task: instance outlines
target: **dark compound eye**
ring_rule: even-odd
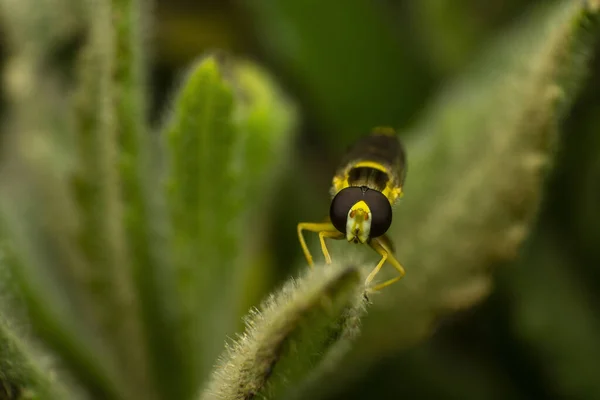
[[[352,206],[364,198],[363,191],[360,187],[347,187],[349,188],[342,189],[332,200],[330,208],[330,218],[332,223],[337,230],[345,234],[346,230],[347,216]]]
[[[371,224],[370,237],[373,238],[378,237],[386,233],[391,225],[392,219],[392,209],[388,199],[380,192],[376,190],[366,190],[364,200],[370,208],[372,216]]]
[[[350,187],[342,190],[333,198],[330,208],[330,219],[335,228],[342,233],[346,233],[346,225],[348,214],[352,206],[361,200],[366,202],[371,211],[371,226],[370,237],[373,238],[383,235],[390,227],[392,219],[392,211],[391,206],[388,200],[381,192],[363,187]]]

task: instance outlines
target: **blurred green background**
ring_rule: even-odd
[[[297,222],[321,219],[328,211],[329,185],[337,160],[347,145],[376,125],[390,125],[401,129],[410,125],[433,94],[472,61],[498,33],[533,6],[546,0],[354,0],[350,1],[282,0],[241,0],[237,1],[159,0],[154,9],[153,34],[150,39],[153,122],[159,123],[168,97],[190,63],[207,50],[223,49],[265,64],[300,106],[301,128],[295,146],[293,168],[277,190],[269,240],[263,244],[268,261],[264,263],[266,281],[248,294],[247,306],[256,305],[263,295],[294,273],[303,261],[295,230]],[[477,306],[440,321],[431,339],[403,352],[383,358],[367,373],[329,396],[333,399],[375,398],[504,399],[600,399],[600,208],[600,47],[592,60],[592,75],[564,125],[557,164],[547,184],[545,200],[534,232],[521,250],[518,261],[496,268],[493,294]],[[406,192],[410,194],[410,153]]]
[[[156,111],[160,108],[179,70],[207,49],[222,48],[251,57],[267,65],[302,107],[302,131],[298,138],[295,168],[286,184],[281,188],[271,238],[277,251],[273,265],[288,266],[290,257],[302,257],[294,235],[297,221],[321,218],[327,211],[328,187],[336,161],[347,144],[374,125],[408,126],[436,89],[460,72],[503,29],[533,6],[544,1],[504,0],[338,1],[294,0],[252,1],[208,1],[174,0],[157,2],[153,80],[156,84]],[[390,354],[366,375],[330,398],[371,398],[516,399],[600,399],[600,187],[600,57],[595,53],[590,81],[564,126],[558,161],[548,183],[546,199],[535,232],[522,249],[518,262],[496,268],[493,294],[475,308],[441,321],[432,339],[400,354]],[[291,271],[277,267],[270,271],[273,286],[289,275]],[[410,193],[410,168],[405,189]],[[291,193],[302,193],[296,200]]]

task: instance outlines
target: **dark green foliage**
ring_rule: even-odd
[[[209,52],[194,61],[168,101],[159,128],[150,127],[149,50],[151,4],[144,0],[0,0],[1,27],[6,36],[2,151],[0,157],[0,398],[43,399],[174,399],[325,398],[342,390],[386,355],[396,354],[430,337],[438,320],[483,301],[493,288],[492,267],[511,263],[511,273],[500,274],[498,294],[513,308],[505,333],[527,348],[556,393],[582,399],[599,397],[600,389],[594,378],[599,352],[600,323],[595,309],[598,256],[598,107],[575,106],[576,123],[568,129],[573,103],[598,100],[591,94],[576,102],[587,82],[598,83],[588,66],[598,34],[600,1],[543,1],[493,42],[486,37],[493,29],[469,19],[478,12],[474,1],[464,0],[456,9],[447,1],[416,2],[410,6],[359,0],[342,3],[294,1],[240,2],[281,77],[252,62],[221,52]],[[336,159],[347,145],[376,125],[400,125],[408,156],[408,177],[390,234],[407,274],[403,281],[366,298],[363,281],[375,264],[374,252],[359,262],[344,241],[330,243],[334,264],[308,269],[298,256],[295,223],[327,215],[327,187]],[[428,377],[427,394],[452,393],[464,399],[497,392],[516,397],[521,392],[492,368],[478,368],[476,386],[463,371],[443,372],[452,359],[436,341],[405,356],[402,371]],[[327,135],[306,134],[314,143],[294,139],[300,128],[297,103],[277,83],[288,81],[312,126]],[[462,70],[424,110],[421,103],[434,84]],[[395,27],[399,9],[424,25]],[[287,282],[248,313],[274,286],[277,275]],[[505,12],[481,16],[495,24],[508,19]],[[322,260],[315,236],[309,239],[316,260]],[[473,50],[486,48],[478,62],[469,62]],[[559,170],[547,186],[546,178],[556,164]],[[377,279],[393,272],[387,265]],[[528,238],[522,257],[513,262]]]

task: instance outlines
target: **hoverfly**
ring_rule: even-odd
[[[368,276],[364,284],[369,285],[386,261],[396,268],[400,275],[375,286],[372,290],[377,291],[400,280],[405,274],[404,269],[394,256],[394,248],[386,233],[392,223],[392,207],[403,194],[403,186],[406,174],[406,158],[404,149],[393,128],[377,127],[349,148],[333,178],[331,192],[332,199],[328,218],[323,222],[318,223],[304,222],[298,224],[297,229],[299,240],[308,263],[312,268],[313,260],[302,233],[304,230],[318,233],[322,250],[327,264],[332,263],[324,238],[343,239],[353,243],[367,244],[382,257],[380,261]]]

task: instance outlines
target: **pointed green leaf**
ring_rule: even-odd
[[[235,330],[235,313],[240,290],[242,271],[251,266],[248,255],[254,241],[260,237],[264,222],[258,218],[270,204],[270,189],[267,182],[273,182],[285,168],[286,155],[295,121],[295,112],[287,99],[261,69],[251,63],[208,55],[193,67],[176,96],[165,131],[168,149],[168,207],[170,212],[172,256],[177,273],[177,291],[175,295],[181,308],[180,335],[177,341],[188,360],[180,374],[188,379],[184,384],[191,393],[206,375],[223,346],[223,338]]]
[[[181,317],[180,335],[176,341],[187,351],[188,365],[181,366],[186,390],[191,391],[200,381],[202,370],[208,366],[203,364],[204,342],[215,317],[206,315],[206,283],[216,280],[208,273],[217,274],[225,272],[219,265],[209,264],[218,259],[217,244],[211,238],[216,225],[216,214],[223,203],[214,200],[225,186],[220,183],[222,177],[218,175],[223,168],[221,158],[227,159],[226,149],[230,148],[233,135],[233,126],[230,116],[233,105],[233,96],[230,88],[224,84],[215,60],[207,59],[193,69],[177,97],[167,134],[170,156],[168,187],[173,261],[177,271],[177,283]],[[228,242],[225,236],[221,241],[219,250],[226,250]],[[208,208],[203,211],[201,204]],[[214,145],[208,141],[213,138]]]

